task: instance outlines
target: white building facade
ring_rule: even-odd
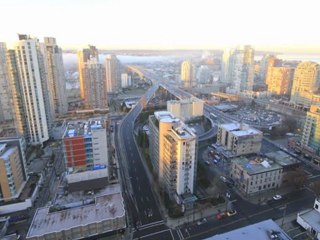
[[[49,139],[49,129],[51,121],[50,106],[48,95],[48,90],[43,57],[40,51],[40,46],[38,40],[34,38],[31,38],[25,35],[19,35],[19,41],[15,46],[15,51],[21,83],[21,92],[23,96],[26,112],[27,124],[29,139],[31,144],[41,144]]]

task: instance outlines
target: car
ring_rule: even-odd
[[[220,176],[220,179],[224,182],[226,183],[227,181],[226,177],[222,176]]]
[[[274,201],[275,200],[279,200],[282,199],[282,196],[280,195],[277,195],[273,196]]]
[[[237,212],[237,211],[233,209],[234,210],[231,210],[227,212],[227,216],[232,216],[238,213]]]
[[[225,218],[226,216],[227,218],[227,214],[225,212],[221,212],[216,215],[217,220],[221,220]]]
[[[213,161],[215,164],[218,164],[218,162],[215,158]]]
[[[205,161],[205,164],[209,166],[210,164],[210,162],[209,161]]]
[[[207,219],[205,218],[203,218],[197,221],[197,225],[201,225],[207,222]]]

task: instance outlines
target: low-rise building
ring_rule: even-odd
[[[176,117],[184,121],[192,119],[192,118],[201,117],[204,115],[204,101],[201,100],[196,98],[191,98],[193,99],[172,100],[167,102],[167,111],[174,115]]]
[[[318,197],[315,201],[314,205],[312,209],[308,209],[297,214],[297,223],[307,231],[313,238],[314,239],[320,239],[320,223],[319,225],[320,217],[320,200]]]
[[[279,239],[284,240],[292,240],[273,220],[269,219],[264,221],[253,224],[240,228],[221,234],[218,234],[212,237],[206,239],[209,240],[249,240],[253,239],[260,240],[270,240],[274,239],[275,240]]]
[[[232,160],[230,173],[230,177],[234,180],[236,185],[243,195],[247,196],[255,194],[264,191],[277,188],[281,186],[283,174],[283,170],[282,166],[274,161],[267,158],[261,158],[249,159],[244,157],[240,157]]]
[[[121,193],[114,193],[114,194],[95,197],[94,201],[83,201],[81,205],[60,209],[56,209],[52,207],[48,207],[38,208],[35,214],[27,234],[26,238],[31,240],[46,239],[54,239],[58,240],[63,239],[80,239],[95,236],[101,234],[126,228],[124,202]]]
[[[291,156],[290,155],[283,151],[279,150],[280,151],[277,151],[266,153],[266,157],[267,157],[272,160],[279,164],[283,169],[283,173],[294,170],[301,166],[301,162],[297,159]]]
[[[235,156],[239,156],[254,153],[259,153],[261,148],[263,133],[260,131],[250,127],[246,124],[240,123],[231,123],[219,125],[218,129],[217,138],[217,142],[223,146],[228,150]]]

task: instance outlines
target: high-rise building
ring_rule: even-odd
[[[197,83],[200,84],[206,84],[210,83],[212,76],[211,77],[211,72],[208,66],[206,65],[202,65],[198,68],[196,76],[197,80]]]
[[[303,133],[301,141],[302,146],[309,147],[313,149],[319,157],[320,153],[320,105],[311,105],[310,109],[307,113],[307,115],[303,131]]]
[[[86,108],[99,108],[104,109],[108,107],[107,100],[107,94],[105,78],[105,69],[103,64],[98,63],[95,58],[91,58],[91,59],[84,63],[83,70],[82,68],[83,73],[84,85],[84,100]]]
[[[78,51],[78,67],[80,86],[80,94],[81,98],[84,98],[85,85],[84,80],[84,75],[83,70],[85,62],[86,62],[91,59],[89,58],[95,58],[99,63],[99,54],[98,50],[95,46],[89,45],[89,48]]]
[[[181,121],[168,112],[155,112],[155,115],[149,117],[150,134],[150,141],[151,157],[155,172],[159,175],[159,180],[162,186],[172,199],[175,199],[178,204],[183,204],[186,196],[190,197],[194,191],[196,175],[196,135]]]
[[[228,71],[227,76],[229,81],[233,86],[235,92],[252,91],[253,87],[254,75],[254,49],[250,46],[242,46],[233,50],[230,55],[228,65]]]
[[[284,67],[269,67],[267,76],[266,80],[268,87],[268,92],[278,95],[287,95],[291,93],[291,91],[293,76],[294,71],[292,68]]]
[[[242,123],[231,123],[227,124],[223,124],[218,126],[217,142],[223,146],[232,153],[233,156],[239,156],[254,153],[258,153],[260,152],[263,134],[258,130],[251,128],[247,125]]]
[[[108,156],[106,128],[106,122],[103,120],[95,120],[69,122],[65,133],[63,139],[63,148],[66,167],[69,173],[75,173],[80,170],[92,170],[104,168],[108,168]]]
[[[67,111],[68,105],[66,91],[66,85],[64,73],[64,69],[62,55],[62,51],[56,43],[56,39],[51,37],[45,37],[43,46],[44,46],[43,52],[45,59],[46,66],[47,72],[47,77],[49,92],[50,101],[52,102],[53,106],[53,113],[54,117],[65,114]]]
[[[195,67],[192,63],[191,61],[183,61],[181,65],[181,80],[182,80],[185,87],[191,87],[195,84],[192,83],[195,81]]]
[[[229,84],[231,80],[229,74],[231,71],[229,69],[230,65],[229,67],[230,56],[232,52],[231,49],[225,49],[222,56],[221,69],[221,82],[228,84]]]
[[[25,117],[27,120],[28,142],[32,144],[41,144],[49,139],[49,129],[52,123],[50,100],[48,94],[48,85],[46,77],[44,58],[41,52],[39,42],[36,38],[32,38],[26,35],[19,35],[19,41],[15,46],[15,52],[21,87],[21,92],[23,99]]]
[[[259,76],[262,83],[268,84],[267,81],[267,75],[269,67],[281,67],[281,60],[276,58],[276,56],[267,54],[265,54],[261,60],[260,63],[260,67]]]
[[[126,73],[122,73],[121,76],[121,87],[124,88],[130,87],[132,84],[131,75],[130,75]]]
[[[14,116],[14,114],[12,111],[12,94],[9,81],[9,76],[6,58],[6,54],[7,50],[5,43],[0,43],[0,122],[7,121],[12,121]]]
[[[310,107],[314,93],[316,93],[319,89],[320,81],[319,66],[317,63],[313,62],[303,62],[299,64],[295,70],[293,83],[290,102],[297,105],[301,105],[305,107]]]
[[[120,79],[120,73],[119,75],[120,70],[120,66],[119,61],[115,55],[108,55],[106,58],[105,66],[106,72],[106,86],[107,92],[111,92],[109,93],[115,92],[118,90],[119,90],[121,84]]]
[[[17,58],[15,54],[15,50],[8,50],[7,53],[7,61],[8,71],[10,82],[10,86],[12,93],[12,99],[13,101],[12,110],[14,114],[14,119],[16,130],[18,135],[22,136],[26,139],[28,139],[28,122],[26,117],[26,111],[24,99],[22,92],[22,85],[17,64]]]
[[[19,152],[19,148],[15,146],[7,146],[7,144],[0,143],[0,171],[1,175],[0,182],[0,200],[7,201],[11,200],[18,197],[22,190],[25,183],[26,179]]]

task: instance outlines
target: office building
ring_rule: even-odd
[[[115,55],[108,55],[106,58],[105,64],[106,74],[106,86],[107,92],[112,93],[118,91],[121,85],[120,78],[120,65],[119,61]]]
[[[247,196],[259,193],[266,190],[275,189],[280,187],[282,183],[283,171],[282,166],[272,160],[267,158],[263,158],[249,159],[244,157],[240,157],[232,160],[231,165],[230,177],[234,180],[235,184],[240,191],[244,196]]]
[[[62,51],[56,43],[56,39],[52,37],[44,37],[43,52],[45,59],[47,73],[47,77],[50,101],[52,102],[53,108],[52,112],[53,112],[54,117],[65,114],[67,111],[68,105],[66,91],[66,83],[64,74],[65,74],[64,68],[63,64]]]
[[[300,105],[304,107],[310,107],[314,93],[316,93],[318,90],[320,82],[319,66],[317,63],[311,62],[303,62],[299,64],[295,70],[293,84],[291,94],[290,102],[296,105]]]
[[[241,46],[231,51],[229,58],[228,67],[228,72],[227,74],[228,78],[228,82],[232,83],[233,90],[237,93],[244,91],[252,91],[253,87],[254,79],[254,49],[247,45],[245,46]]]
[[[108,153],[107,144],[106,125],[106,121],[101,119],[95,120],[84,121],[80,121],[69,122],[65,133],[63,139],[63,149],[66,167],[69,173],[75,173],[81,171],[89,170],[102,169],[108,168]]]
[[[26,35],[19,35],[19,41],[15,46],[15,52],[21,87],[21,92],[23,99],[25,117],[27,120],[28,142],[32,144],[41,144],[49,139],[49,131],[53,120],[51,112],[52,108],[48,93],[48,84],[46,80],[46,74],[43,55],[41,52],[39,42],[36,38],[32,38]]]
[[[184,204],[193,199],[193,194],[195,185],[196,167],[196,136],[185,124],[168,112],[155,112],[155,115],[149,117],[150,134],[150,141],[152,149],[151,154],[152,161],[158,176],[161,184],[170,197],[175,200],[178,204]]]
[[[290,68],[286,67],[269,67],[268,69],[268,73],[266,79],[266,83],[268,86],[268,92],[269,92],[276,95],[289,95],[291,92],[292,83],[294,70]]]
[[[313,149],[318,156],[320,155],[320,106],[318,105],[311,105],[310,109],[307,113],[307,115],[303,131],[303,134],[301,140],[301,145],[305,147],[309,147]]]
[[[97,59],[93,58],[84,63],[83,71],[84,87],[84,99],[85,107],[90,109],[97,108],[104,109],[108,107],[106,83],[105,80],[105,69],[103,65],[97,62]]]
[[[202,117],[204,114],[204,101],[201,100],[196,98],[190,98],[192,99],[172,100],[167,102],[167,111],[169,112],[176,117],[184,121],[199,117]]]
[[[192,63],[191,61],[183,61],[181,65],[181,79],[183,83],[184,87],[192,87],[194,85],[195,77],[195,67]]]
[[[254,153],[259,153],[261,148],[262,139],[263,135],[261,131],[251,128],[247,125],[242,123],[231,123],[219,125],[218,130],[217,139],[217,143],[223,146],[226,150],[230,151],[233,156],[239,156]]]
[[[9,76],[6,57],[7,47],[6,49],[6,44],[0,42],[0,122],[4,122],[11,121],[14,119],[14,114],[12,110],[12,94],[10,86]]]
[[[84,64],[91,58],[95,58],[99,63],[99,54],[98,50],[95,46],[89,45],[89,48],[88,48],[78,51],[78,67],[80,86],[80,95],[83,100],[85,93],[85,82],[83,70],[84,68]]]
[[[122,73],[121,76],[121,87],[123,88],[127,88],[131,86],[132,86],[131,75],[130,75],[126,73]]]
[[[23,161],[20,154],[18,146],[10,146],[4,143],[0,143],[0,176],[1,174],[0,183],[0,201],[9,201],[18,197],[21,192],[26,181],[26,175],[24,171]]]

